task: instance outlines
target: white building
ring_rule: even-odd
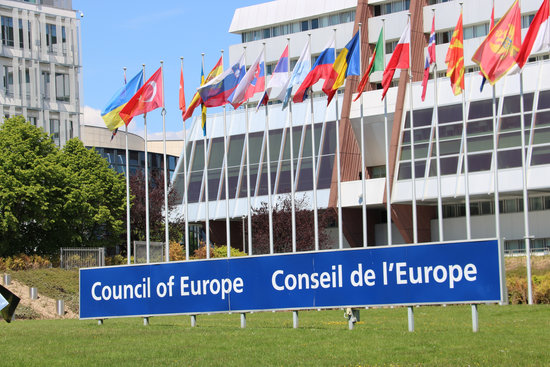
[[[349,78],[339,94],[337,113],[334,102],[328,107],[319,82],[314,89],[315,153],[317,173],[317,203],[319,208],[336,208],[338,197],[336,179],[336,113],[340,130],[340,141],[344,246],[362,246],[362,172],[366,171],[367,236],[369,245],[388,244],[385,195],[385,175],[389,172],[391,197],[392,243],[413,242],[412,206],[416,196],[418,242],[439,241],[438,189],[436,150],[440,152],[443,241],[467,239],[465,200],[470,200],[471,238],[496,237],[494,189],[492,88],[489,84],[480,92],[481,76],[471,57],[488,32],[492,0],[465,0],[463,5],[466,78],[465,102],[466,110],[469,190],[465,190],[464,159],[462,135],[462,96],[454,97],[446,72],[445,55],[460,12],[459,1],[427,1],[424,7],[421,2],[373,0],[352,1],[278,0],[236,10],[229,32],[241,34],[243,43],[229,47],[230,64],[236,62],[246,45],[247,64],[251,64],[265,43],[268,76],[289,40],[292,68],[311,33],[313,59],[336,34],[336,49],[342,49],[362,22],[363,29],[363,63],[364,67],[372,52],[384,20],[386,44],[386,61],[390,56],[411,14],[414,132],[415,197],[412,195],[410,125],[410,98],[406,76],[396,72],[394,83],[387,94],[389,165],[385,162],[384,105],[381,101],[381,72],[375,73],[363,98],[364,134],[366,167],[362,170],[360,156],[361,104],[351,101],[359,78]],[[550,70],[547,52],[531,58],[523,73],[525,97],[524,124],[529,212],[529,232],[524,230],[519,83],[519,75],[506,76],[496,84],[496,112],[498,151],[498,191],[500,198],[500,237],[505,239],[507,250],[522,249],[525,233],[534,237],[533,247],[542,250],[550,248],[550,200],[548,179],[550,172],[550,81],[544,77]],[[228,169],[232,245],[240,248],[242,217],[247,215],[245,152],[245,108],[234,110],[228,105],[226,120],[229,138]],[[224,114],[208,115],[208,215],[216,242],[224,242],[226,210],[224,178]],[[289,117],[277,101],[269,106],[270,171],[274,201],[290,192]],[[189,200],[189,220],[203,223],[206,217],[202,131],[196,125],[187,140],[188,190],[183,187],[183,160],[180,156],[174,183]],[[307,102],[292,105],[295,176],[297,195],[305,195],[312,204],[311,116],[310,106]],[[264,107],[258,112],[249,107],[251,192],[253,208],[267,201],[267,159]],[[425,50],[432,23],[433,9],[436,17],[439,122],[440,147],[435,144],[434,86],[432,74],[425,102],[420,99]],[[524,35],[542,0],[523,0],[522,5],[522,31]],[[512,4],[513,0],[496,1],[495,18],[499,19]]]
[[[0,0],[1,45],[0,52],[0,76],[2,83],[0,93],[0,106],[3,118],[21,114],[35,126],[41,127],[48,133],[52,134],[55,143],[60,146],[71,138],[80,136],[80,71],[81,66],[80,53],[80,13],[72,9],[72,2],[68,0]]]

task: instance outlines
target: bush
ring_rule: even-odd
[[[218,246],[212,245],[210,249],[210,258],[220,258],[227,257],[227,246]],[[199,249],[195,250],[193,258],[198,259],[206,259],[206,246],[202,245]],[[246,256],[244,252],[234,248],[230,248],[230,253],[231,257]]]
[[[116,255],[108,257],[105,258],[105,264],[106,266],[123,265],[127,265],[127,258],[119,254]]]
[[[182,245],[176,242],[170,242],[169,253],[169,257],[170,261],[180,261],[185,260],[185,251]]]
[[[20,254],[12,257],[0,258],[0,270],[10,270],[14,271],[23,270],[35,269],[50,268],[52,267],[51,261],[38,255],[30,255]]]
[[[513,276],[507,279],[507,283],[509,302],[512,304],[528,304],[528,294],[527,283],[525,277]],[[538,304],[550,304],[550,274],[539,276],[536,275],[532,276],[532,281],[533,303]]]

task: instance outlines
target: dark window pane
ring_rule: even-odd
[[[440,106],[438,109],[438,120],[439,124],[442,124],[452,122],[462,121],[462,104],[456,104],[458,105]]]
[[[546,125],[550,125],[550,111],[547,111],[543,112],[539,112],[536,114],[535,127],[543,126]]]
[[[521,167],[521,149],[516,149],[518,150],[514,150],[500,151],[498,153],[498,165],[499,169],[517,167]]]
[[[545,109],[550,108],[550,90],[546,90],[548,91],[541,91],[539,94],[538,109]]]
[[[302,21],[301,24],[301,31],[307,31],[309,29],[308,25],[308,21],[306,20],[307,21]]]
[[[332,179],[333,165],[335,157],[334,155],[328,155],[322,157],[320,166],[318,184],[318,189],[325,189],[330,188],[331,180]]]
[[[544,147],[534,147],[532,153],[531,161],[531,165],[539,165],[550,164],[550,149],[549,145]]]
[[[318,18],[314,18],[316,19],[311,19],[311,29],[317,29],[319,26],[319,22]]]
[[[485,135],[487,136],[473,137],[469,137],[468,140],[468,147],[467,145],[468,152],[474,152],[488,150],[492,150],[493,148],[493,136],[491,135]]]
[[[429,109],[415,110],[413,115],[414,119],[414,127],[426,126],[431,125],[433,112],[431,108]],[[410,126],[410,113],[406,113],[405,122],[405,128],[409,128]]]
[[[520,113],[520,95],[514,95],[512,96],[508,96],[504,98],[503,113],[504,115],[512,113]],[[533,93],[524,94],[524,111],[531,111],[533,103]]]
[[[469,112],[469,119],[473,119],[493,116],[493,105],[492,100],[483,100],[481,101],[471,102]],[[496,100],[497,107],[498,105],[498,97]]]
[[[209,195],[208,197],[210,201],[213,201],[217,199],[217,197],[219,186],[219,180],[221,172],[221,169],[217,169],[211,170],[213,169],[209,170],[208,171],[208,186]]]
[[[439,127],[439,133],[440,139],[461,137],[462,133],[462,124],[455,124],[451,125],[444,125]]]
[[[475,172],[480,171],[489,170],[491,165],[492,153],[482,153],[484,154],[480,154],[470,155],[468,157],[468,166],[469,172]]]
[[[190,181],[188,184],[188,202],[190,203],[194,202],[198,202],[202,181],[203,173],[201,172],[195,172],[191,174]]]
[[[311,158],[307,158],[302,160],[300,172],[298,180],[298,187],[297,191],[303,191],[312,190],[312,181],[313,183],[312,177]]]

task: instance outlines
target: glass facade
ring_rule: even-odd
[[[269,130],[271,191],[274,194],[291,193],[291,181],[290,177],[291,163],[294,167],[296,192],[313,190],[312,166],[311,125],[294,126],[292,131],[294,159],[290,161],[290,133],[289,128]],[[317,170],[317,189],[326,189],[330,187],[336,144],[334,122],[315,123],[315,151]],[[229,136],[228,149],[228,177],[229,199],[247,197],[246,143],[244,134]],[[249,133],[250,185],[250,196],[262,196],[268,194],[268,173],[266,143],[266,132]],[[225,175],[224,145],[223,136],[209,140],[207,152],[208,172],[208,201],[225,199]],[[188,197],[189,203],[205,201],[205,188],[203,184],[204,170],[204,140],[197,140],[189,143],[187,149],[189,182]],[[174,181],[179,195],[183,198],[183,178]],[[184,174],[181,167],[178,174]]]
[[[473,101],[466,105],[468,165],[469,172],[487,171],[491,169],[493,144],[493,106],[492,99]],[[527,147],[532,140],[532,148],[526,152],[531,165],[550,164],[550,90],[539,92],[536,106],[534,103],[535,93],[524,94],[524,103],[525,143]],[[497,99],[498,159],[498,169],[521,167],[520,100],[519,94]],[[463,162],[462,119],[462,104],[439,106],[439,117],[440,157],[442,175],[449,175],[464,171],[464,165],[458,166],[459,162]],[[415,178],[422,178],[427,174],[431,177],[436,176],[436,156],[434,128],[432,124],[433,108],[414,110]],[[411,132],[409,120],[410,114],[406,113],[399,163],[398,179],[411,179]],[[531,123],[535,124],[531,130]]]

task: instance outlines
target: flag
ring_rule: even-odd
[[[136,93],[128,102],[125,107],[121,110],[119,114],[126,124],[127,126],[134,116],[149,112],[164,105],[163,90],[163,83],[162,68],[159,68]]]
[[[489,31],[490,31],[493,29],[494,25],[494,0],[493,0],[491,16],[490,22],[490,26]],[[480,87],[480,92],[482,92],[486,81],[486,79],[482,72],[480,70],[479,74],[482,75],[482,81]]]
[[[447,71],[446,75],[450,78],[451,85],[454,95],[459,95],[464,89],[464,60],[463,37],[463,16],[461,12],[456,26],[453,33],[446,56],[445,62],[447,65]]]
[[[550,12],[549,0],[544,0],[534,18],[526,34],[519,52],[515,58],[519,68],[522,68],[531,54],[550,47],[550,31],[549,16],[550,18],[549,10]]]
[[[513,67],[516,63],[515,59],[521,47],[521,13],[518,0],[516,0],[504,15],[489,33],[488,35],[478,48],[472,57],[472,61],[479,65],[482,72],[489,82],[493,85]]]
[[[304,80],[311,69],[311,60],[310,43],[309,38],[294,68],[292,74],[286,85],[286,90],[283,102],[283,109],[287,107],[290,100],[291,95],[294,85],[300,85]]]
[[[372,58],[369,65],[358,86],[357,91],[358,95],[355,97],[354,102],[358,99],[364,91],[367,83],[371,74],[376,71],[383,71],[384,69],[383,39],[383,30],[381,30],[376,44],[373,53]]]
[[[335,60],[335,43],[334,38],[321,53],[317,59],[310,72],[309,72],[297,91],[292,100],[296,103],[301,103],[307,96],[306,91],[321,79],[327,80],[333,72],[332,65]]]
[[[432,25],[431,32],[429,37],[428,48],[429,63],[430,65],[436,63],[436,55],[435,53],[436,49],[436,45],[435,24],[435,13],[432,19]]]
[[[220,58],[214,67],[203,82],[203,77],[204,75],[201,67],[201,85],[208,82],[219,75],[223,72],[223,60],[221,56]],[[196,92],[193,97],[193,98],[184,115],[182,119],[186,120],[191,117],[196,107],[202,104],[202,100],[198,92]]]
[[[436,60],[435,50],[436,46],[435,27],[435,13],[432,19],[432,26],[430,35],[427,49],[428,51],[428,56],[426,57],[425,64],[424,73],[422,83],[422,89],[421,100],[424,101],[425,99],[427,84],[429,78],[430,68],[431,64],[435,64]]]
[[[119,115],[119,113],[138,90],[142,87],[143,81],[143,72],[141,71],[132,78],[132,79],[117,91],[108,103],[101,113],[101,115],[105,123],[105,124],[112,132],[125,123]]]
[[[425,65],[422,83],[422,89],[421,100],[424,101],[426,93],[428,80],[429,79],[430,67],[429,57],[426,57],[425,61]]]
[[[383,89],[382,98],[383,100],[390,86],[396,69],[405,69],[409,68],[409,58],[410,36],[410,24],[408,23],[404,30],[385,69],[383,75],[382,83]]]
[[[198,88],[198,92],[206,107],[214,107],[221,106],[228,103],[228,99],[234,91],[245,74],[244,53],[243,53],[238,62],[213,79]]]
[[[359,44],[359,34],[358,30],[352,38],[340,52],[333,65],[331,74],[325,82],[323,86],[323,92],[328,95],[327,105],[329,104],[339,87],[343,85],[346,78],[350,75],[360,75]]]
[[[203,132],[203,136],[206,136],[206,107],[202,101],[201,99],[201,127]],[[202,62],[201,67],[201,85],[205,85],[204,68],[204,62]]]
[[[8,307],[9,302],[0,294],[0,311],[6,307],[7,305]]]
[[[253,96],[255,93],[264,91],[265,87],[265,68],[264,51],[262,50],[255,61],[251,66],[228,99],[232,106],[236,109],[243,103]]]
[[[289,73],[288,75],[289,68],[288,45],[284,50],[274,69],[266,89],[262,97],[259,101],[256,110],[257,111],[261,105],[267,105],[268,101],[271,97],[282,101],[286,92],[285,87],[287,85],[289,78]],[[279,94],[276,96],[270,96],[273,89],[274,89],[279,90]]]
[[[183,65],[181,68],[180,76],[179,95],[179,108],[182,112],[182,119],[185,114],[186,110],[185,98],[184,93],[184,86],[183,69]]]

